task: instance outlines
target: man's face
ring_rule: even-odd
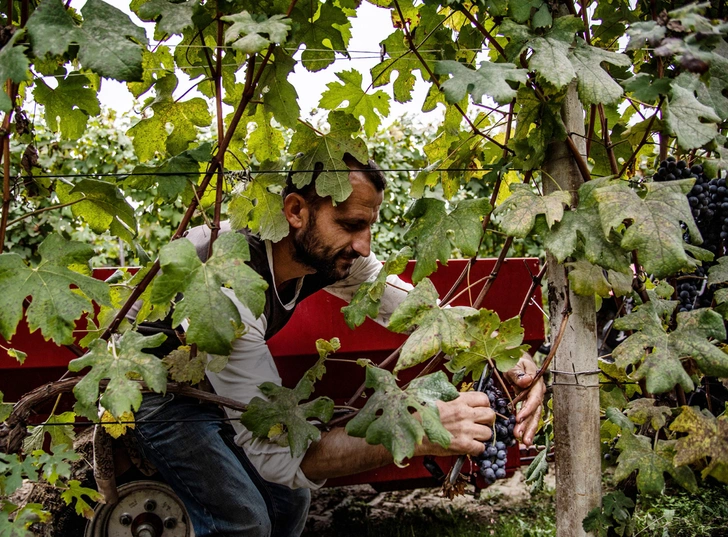
[[[370,255],[371,225],[377,220],[383,196],[361,172],[352,171],[349,176],[353,190],[348,199],[335,207],[327,200],[312,208],[307,223],[295,232],[292,236],[296,260],[310,267],[330,281],[337,281],[347,277],[355,258]]]

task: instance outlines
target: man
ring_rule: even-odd
[[[364,439],[349,437],[341,427],[323,434],[320,441],[311,445],[304,455],[294,459],[287,448],[256,438],[237,421],[237,413],[228,412],[229,422],[217,406],[171,395],[147,394],[137,416],[136,433],[144,452],[185,503],[198,537],[210,535],[287,537],[299,535],[305,524],[311,489],[321,487],[327,478],[352,474],[391,463],[392,457],[382,446],[370,446]],[[350,300],[360,283],[374,278],[382,266],[370,252],[371,226],[377,219],[385,185],[384,175],[371,160],[367,166],[347,156],[352,194],[338,206],[315,194],[315,180],[301,190],[294,186],[290,177],[284,193],[284,213],[290,228],[288,236],[276,243],[263,241],[245,231],[251,250],[251,265],[269,284],[264,315],[257,319],[235,298],[233,291],[223,290],[236,304],[248,331],[235,342],[227,366],[219,373],[208,372],[207,377],[215,393],[246,403],[261,394],[257,387],[265,381],[281,382],[266,341],[286,324],[297,302],[320,289]],[[483,442],[491,438],[494,416],[485,393],[469,392],[450,402],[439,404],[441,421],[453,437],[448,450],[426,440],[417,449],[416,455],[480,454],[484,448]],[[540,383],[521,410],[514,433],[530,445],[537,426],[544,389]],[[405,297],[408,284],[398,281],[397,286],[387,286],[378,321],[384,324],[398,303]],[[519,369],[509,372],[521,387],[528,386],[536,370],[531,360],[521,360]],[[205,227],[192,229],[189,236],[203,259],[206,255],[209,232]]]

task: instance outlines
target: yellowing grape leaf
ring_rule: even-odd
[[[385,117],[389,115],[389,95],[380,90],[370,94],[361,89],[363,78],[361,73],[353,69],[348,71],[342,71],[335,74],[341,82],[331,82],[327,84],[328,89],[322,95],[319,103],[319,107],[331,110],[340,110],[349,113],[357,118],[364,117],[364,131],[369,136],[373,136],[381,122],[380,114]],[[346,100],[347,106],[341,106]]]
[[[343,159],[344,153],[349,153],[360,162],[368,162],[367,147],[361,138],[352,138],[352,134],[356,133],[360,127],[359,121],[349,114],[339,111],[331,111],[328,116],[331,131],[327,134],[318,133],[307,125],[299,125],[291,140],[289,150],[292,154],[301,153],[302,155],[294,160],[293,171],[303,171],[294,175],[293,180],[296,186],[300,188],[310,183],[312,178],[311,170],[324,169],[316,179],[316,192],[322,197],[330,196],[335,203],[344,201],[352,191],[348,168]]]
[[[447,367],[452,371],[457,371],[465,367],[466,373],[472,372],[472,377],[477,379],[481,376],[486,362],[495,365],[500,371],[505,371],[515,366],[524,353],[528,351],[528,345],[523,345],[524,330],[521,326],[519,317],[515,317],[502,322],[496,312],[483,308],[476,315],[466,318],[468,337],[472,342],[470,347],[456,352]]]
[[[468,348],[470,344],[466,328],[465,317],[475,314],[477,310],[467,307],[442,308],[437,305],[438,293],[431,281],[425,277],[408,295],[392,314],[388,328],[395,332],[405,332],[416,326],[417,328],[410,334],[401,351],[400,356],[394,370],[396,372],[418,364],[431,357],[441,350],[447,354],[453,354],[459,350]]]
[[[320,397],[302,404],[300,402],[309,398],[314,390],[314,384],[325,372],[324,362],[329,352],[337,347],[336,342],[325,342],[320,340],[316,343],[320,353],[319,360],[299,381],[294,389],[286,388],[267,381],[258,387],[266,398],[254,397],[249,403],[246,410],[240,417],[240,422],[258,438],[268,439],[282,446],[289,446],[292,457],[298,457],[304,453],[311,442],[319,441],[321,435],[320,430],[307,420],[313,418],[323,423],[329,422],[333,414],[334,401],[327,397]]]
[[[44,115],[47,125],[55,132],[59,131],[64,138],[75,140],[81,137],[85,132],[89,117],[98,116],[100,112],[100,106],[97,94],[97,88],[89,77],[80,72],[71,72],[64,78],[56,77],[57,85],[55,89],[51,89],[41,78],[36,81],[33,96],[37,103],[44,105]]]
[[[708,272],[708,285],[713,285],[728,282],[728,257],[722,257],[717,260],[717,264],[711,267]]]
[[[108,287],[105,283],[74,271],[69,267],[85,267],[88,271],[88,260],[95,254],[92,245],[67,240],[56,234],[50,234],[40,246],[41,262],[36,268],[29,268],[18,254],[9,253],[0,255],[0,333],[7,340],[11,339],[23,314],[23,302],[28,295],[33,299],[26,312],[31,333],[40,328],[45,339],[52,339],[59,344],[69,344],[73,342],[74,323],[85,312],[93,312],[93,305],[87,296],[100,304],[111,305]],[[70,288],[72,285],[77,287],[82,293]]]
[[[665,488],[664,474],[668,473],[676,482],[687,490],[693,493],[698,492],[694,474],[687,466],[675,467],[673,463],[674,453],[674,441],[658,440],[654,449],[652,439],[648,437],[634,434],[623,429],[622,434],[616,446],[620,451],[614,476],[615,481],[619,482],[630,476],[633,472],[637,472],[637,485],[640,492],[649,495],[661,494]]]
[[[76,413],[96,421],[98,414],[96,405],[100,389],[99,384],[102,379],[110,379],[100,401],[102,406],[114,416],[118,417],[131,410],[136,411],[142,403],[141,384],[129,378],[130,374],[138,374],[151,391],[165,392],[167,379],[167,371],[161,360],[154,355],[145,353],[142,349],[152,349],[158,347],[167,338],[163,332],[150,337],[145,337],[136,332],[126,331],[117,342],[109,342],[99,339],[94,341],[85,355],[69,362],[69,370],[76,372],[88,367],[92,368],[74,388],[74,394],[77,400],[75,407]]]
[[[629,402],[625,414],[629,417],[631,421],[639,425],[643,425],[649,422],[653,430],[657,431],[666,424],[667,420],[672,414],[670,407],[662,406],[655,406],[655,399],[641,398]]]
[[[452,257],[453,248],[459,249],[463,255],[468,257],[476,255],[482,233],[481,219],[490,210],[490,204],[486,198],[460,201],[448,215],[445,208],[445,202],[434,198],[422,198],[417,200],[407,212],[405,218],[412,222],[404,238],[415,242],[414,256],[417,260],[412,278],[415,284],[436,270],[438,260],[444,264]]]
[[[102,494],[91,488],[81,486],[81,482],[77,480],[69,480],[66,484],[66,488],[61,494],[61,498],[69,507],[75,501],[75,512],[80,516],[90,519],[94,516],[94,510],[84,498],[88,498],[90,502],[98,502],[103,500]]]
[[[354,295],[349,304],[341,309],[348,326],[353,329],[362,324],[367,317],[374,319],[378,316],[382,297],[387,285],[386,280],[389,275],[399,275],[404,271],[409,260],[412,256],[412,251],[408,246],[391,254],[374,280],[362,283]]]
[[[681,465],[690,464],[704,458],[710,458],[710,462],[704,469],[702,475],[704,480],[709,474],[723,482],[728,482],[728,421],[725,416],[716,418],[711,415],[699,411],[695,408],[684,406],[680,415],[670,425],[671,430],[688,434],[677,440],[676,449],[677,453],[674,460],[674,465]]]
[[[480,63],[479,69],[473,70],[459,62],[450,60],[436,62],[435,74],[451,74],[451,78],[443,82],[441,86],[449,103],[459,103],[470,92],[473,102],[481,103],[484,95],[491,97],[500,104],[507,104],[516,97],[516,91],[509,82],[515,83],[512,85],[525,84],[528,71],[524,69],[518,69],[515,65],[508,63],[494,63],[485,61]]]
[[[372,445],[381,444],[393,455],[395,464],[403,468],[404,459],[413,457],[417,445],[421,444],[425,434],[429,440],[445,447],[449,446],[451,434],[441,425],[437,401],[450,401],[457,398],[459,394],[443,372],[438,372],[413,380],[405,391],[399,388],[391,372],[372,366],[366,366],[366,386],[375,390],[359,413],[346,426],[346,431],[350,436],[366,438],[367,442]],[[414,416],[410,411],[417,411],[418,417]]]
[[[125,434],[128,429],[135,429],[134,414],[128,411],[122,413],[117,420],[107,409],[102,414],[100,421],[103,422],[103,427],[110,436],[115,439],[119,438]]]
[[[169,370],[170,375],[173,380],[177,382],[188,382],[192,384],[196,384],[202,381],[205,377],[205,373],[207,362],[207,353],[198,353],[193,357],[190,356],[190,346],[184,345],[173,351],[162,359],[163,363]]]
[[[223,292],[222,287],[231,288],[238,300],[257,317],[262,314],[265,303],[265,292],[267,285],[264,279],[244,262],[250,259],[248,243],[243,234],[233,232],[222,234],[214,244],[212,254],[205,264],[201,262],[193,244],[186,240],[175,241],[163,247],[160,253],[160,262],[162,271],[153,284],[151,300],[155,304],[164,304],[176,297],[179,292],[185,296],[176,304],[173,315],[173,326],[178,326],[186,319],[190,321],[186,332],[186,343],[196,343],[200,351],[220,355],[229,355],[232,348],[232,341],[237,338],[242,327],[238,306]]]
[[[502,217],[499,222],[499,226],[507,234],[521,239],[529,234],[535,223],[537,215],[544,214],[549,228],[562,219],[564,212],[564,206],[568,206],[571,202],[571,193],[564,191],[559,191],[543,196],[533,192],[530,186],[523,184],[511,184],[510,189],[512,193],[505,201],[494,210],[494,214]]]
[[[694,180],[682,180],[667,182],[654,182],[645,184],[646,193],[644,199],[623,182],[611,182],[595,190],[594,195],[599,204],[599,208],[604,234],[608,235],[611,229],[617,229],[626,221],[632,222],[624,233],[620,246],[627,251],[637,249],[640,261],[647,272],[661,278],[675,273],[682,269],[695,266],[695,261],[687,255],[685,250],[681,222],[685,223],[694,243],[700,244],[702,241],[700,233],[694,221],[686,195],[692,187]]]

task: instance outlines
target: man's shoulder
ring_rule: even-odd
[[[211,229],[205,224],[188,229],[183,236],[190,241],[195,246],[198,256],[203,262],[206,261],[209,249],[209,245],[211,236]],[[256,235],[246,228],[233,230],[245,236],[250,248],[251,260],[258,257],[262,254],[265,258],[265,247],[264,242]],[[220,222],[220,234],[233,231],[230,220]]]

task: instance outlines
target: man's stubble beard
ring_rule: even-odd
[[[307,228],[297,230],[293,233],[292,240],[294,248],[294,260],[311,268],[328,281],[333,282],[345,279],[349,274],[351,263],[343,270],[337,267],[337,261],[343,259],[352,261],[361,256],[349,247],[336,251],[330,246],[323,244],[320,237],[316,232],[316,222],[315,211],[311,211]]]

